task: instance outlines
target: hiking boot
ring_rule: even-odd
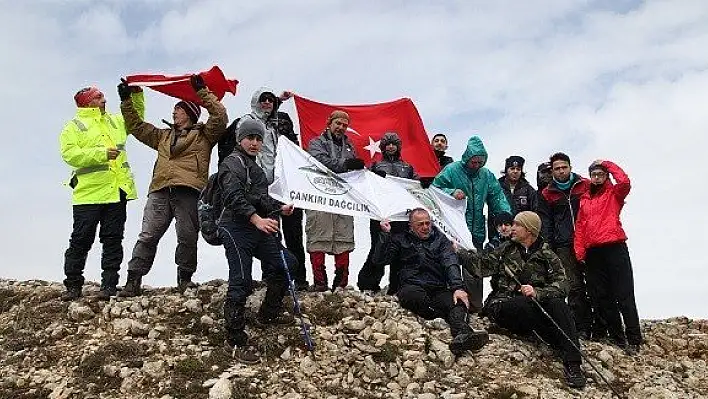
[[[462,355],[466,350],[476,351],[485,346],[489,341],[489,336],[487,332],[483,330],[471,330],[471,332],[461,333],[455,336],[449,346],[450,351],[455,355],[458,356]]]
[[[584,341],[586,341],[590,340],[591,336],[591,334],[589,331],[585,330],[582,330],[578,331],[578,339]]]
[[[328,286],[324,285],[315,284],[308,289],[312,292],[324,292],[328,290]]]
[[[80,287],[67,287],[66,291],[61,295],[61,300],[66,302],[67,301],[73,301],[79,299],[82,295],[82,288]]]
[[[564,365],[564,374],[568,387],[572,388],[581,389],[585,387],[586,383],[586,378],[582,371],[580,362],[570,362],[565,364]]]
[[[191,273],[178,272],[177,282],[178,284],[177,286],[180,293],[184,293],[188,289],[192,289],[198,287],[191,279]]]
[[[283,313],[273,316],[266,316],[262,313],[258,311],[256,318],[258,322],[262,325],[290,325],[294,324],[295,320],[293,316],[288,314]]]
[[[257,351],[254,346],[248,345],[236,345],[234,340],[228,338],[224,343],[225,348],[230,352],[232,357],[245,364],[257,364],[261,361]],[[239,344],[243,342],[238,342]]]
[[[118,295],[118,297],[133,297],[141,295],[141,284],[142,276],[134,272],[128,271],[128,278],[124,287]]]
[[[117,295],[117,288],[115,287],[104,287],[106,288],[101,288],[101,289],[96,296],[97,299],[102,300],[108,300],[112,297]]]
[[[638,344],[628,344],[624,349],[625,353],[629,356],[636,356],[639,354],[640,348]]]

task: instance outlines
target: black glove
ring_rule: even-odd
[[[358,158],[351,158],[345,160],[344,165],[347,170],[347,171],[364,169],[365,165],[364,161]]]
[[[386,172],[382,170],[374,170],[376,171],[372,171],[376,174],[382,177],[383,178],[387,177],[386,176]]]
[[[128,85],[127,83],[123,82],[117,86],[119,96],[121,101],[124,101],[130,99],[132,90]]]
[[[195,91],[198,91],[206,87],[205,83],[203,79],[200,75],[192,75],[190,78],[190,82]]]
[[[432,183],[433,179],[431,178],[423,178],[420,180],[420,184],[423,189],[426,189],[430,187]]]

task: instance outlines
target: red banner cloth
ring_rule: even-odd
[[[310,141],[321,134],[325,129],[328,116],[335,110],[341,110],[347,112],[350,117],[350,123],[346,134],[352,142],[359,158],[363,160],[367,167],[382,158],[379,141],[385,132],[396,132],[402,140],[401,159],[412,165],[419,177],[433,177],[439,172],[440,168],[419,114],[411,99],[403,98],[389,102],[376,104],[354,105],[333,105],[321,103],[298,96],[294,96],[299,120],[302,146],[306,150]]]
[[[190,83],[190,78],[192,73],[183,75],[175,76],[141,74],[126,76],[127,83],[132,86],[142,86],[147,87],[162,93],[182,100],[191,101],[201,105],[201,100],[195,92]],[[220,100],[224,97],[227,92],[231,93],[235,96],[238,80],[234,79],[230,80],[226,78],[221,70],[218,66],[213,66],[210,70],[198,73],[203,78],[206,85],[210,90]]]

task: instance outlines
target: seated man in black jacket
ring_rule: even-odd
[[[389,263],[396,258],[402,267],[399,274],[401,286],[397,293],[401,306],[426,319],[444,318],[448,322],[453,339],[450,345],[451,352],[457,356],[468,350],[479,350],[489,341],[487,331],[474,331],[468,324],[468,311],[469,303],[467,294],[464,288],[458,259],[448,238],[432,225],[429,213],[421,208],[416,208],[409,213],[409,230],[403,233],[390,235],[391,225],[386,219],[380,223],[382,232],[374,254],[374,262],[381,264]]]
[[[384,178],[389,175],[414,180],[419,179],[414,169],[410,164],[401,159],[402,141],[395,132],[386,132],[380,140],[380,147],[383,156],[382,160],[372,164],[369,170]],[[371,219],[370,226],[371,247],[367,258],[358,275],[357,284],[361,291],[370,290],[376,292],[381,290],[379,285],[384,273],[385,264],[375,264],[372,260],[379,234],[379,221]],[[401,268],[395,258],[391,264],[389,276],[388,295],[395,295],[399,287],[398,274]],[[406,231],[408,227],[406,222],[391,222],[392,233],[401,233]]]
[[[234,348],[238,359],[245,363],[256,363],[260,360],[253,349],[247,346],[248,337],[245,331],[245,306],[247,297],[253,292],[251,275],[253,256],[260,260],[262,271],[267,287],[264,299],[257,316],[260,322],[266,324],[279,323],[284,320],[282,301],[286,291],[286,278],[282,263],[278,241],[274,234],[278,232],[277,214],[290,215],[294,209],[292,205],[284,205],[269,196],[266,176],[262,168],[256,164],[256,156],[262,148],[264,127],[261,122],[253,120],[244,120],[237,130],[238,147],[219,164],[218,179],[222,192],[223,211],[220,224],[220,230],[229,266],[228,288],[224,305],[224,313],[227,343]]]

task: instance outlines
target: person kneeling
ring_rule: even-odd
[[[457,251],[460,262],[467,271],[479,277],[491,277],[497,281],[496,295],[485,303],[485,311],[492,322],[517,334],[526,335],[534,331],[545,341],[555,348],[560,350],[564,366],[564,373],[568,386],[575,388],[585,387],[586,381],[581,369],[581,357],[578,338],[570,309],[565,300],[569,289],[562,262],[539,235],[542,222],[536,212],[524,211],[515,216],[512,227],[511,240],[503,243],[496,249],[478,253],[462,250]],[[549,320],[549,316],[553,318],[560,330]]]
[[[227,344],[232,347],[237,358],[245,363],[257,363],[259,359],[256,352],[248,346],[248,336],[245,332],[245,307],[247,297],[253,292],[252,281],[252,262],[254,256],[261,261],[262,274],[266,282],[266,294],[257,316],[259,322],[263,324],[284,324],[283,300],[287,287],[286,275],[281,260],[279,241],[274,234],[278,232],[278,223],[275,214],[291,215],[294,209],[292,205],[284,205],[268,196],[267,190],[268,186],[265,173],[256,163],[255,157],[261,149],[265,130],[261,122],[253,120],[245,120],[237,129],[237,138],[239,145],[234,152],[223,160],[219,167],[218,181],[222,189],[222,199],[224,206],[220,224],[220,235],[223,241],[229,268],[228,288],[224,305],[224,312]]]
[[[432,224],[429,213],[420,207],[411,211],[409,215],[409,228],[406,232],[391,235],[391,223],[387,220],[380,222],[381,232],[374,252],[373,264],[389,264],[393,261],[400,263],[400,287],[397,292],[401,306],[426,319],[444,318],[448,322],[453,339],[449,346],[452,353],[458,356],[469,350],[480,350],[489,340],[488,334],[485,330],[475,331],[468,324],[469,298],[464,288],[458,260],[453,250],[451,241]]]

